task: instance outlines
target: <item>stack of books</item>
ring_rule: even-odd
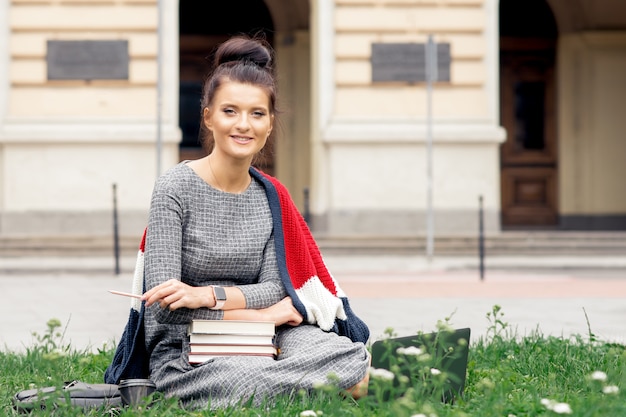
[[[235,320],[193,320],[189,326],[190,349],[189,358],[190,364],[202,363],[217,356],[230,356],[235,355],[276,357],[278,350],[274,343],[275,327],[274,322]]]

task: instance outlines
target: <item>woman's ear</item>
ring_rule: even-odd
[[[210,131],[212,131],[211,112],[211,110],[207,107],[206,106],[203,110],[203,122],[205,127]]]
[[[274,115],[272,114],[270,118],[270,123],[269,128],[267,133],[267,137],[269,137],[272,131],[274,123]]]

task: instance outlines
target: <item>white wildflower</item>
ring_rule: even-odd
[[[558,414],[571,414],[572,412],[571,407],[566,403],[556,403],[551,410]]]
[[[607,379],[607,375],[605,372],[601,371],[596,371],[592,373],[591,377],[593,380],[600,381],[606,381]]]
[[[540,403],[544,406],[548,408],[550,408],[552,405],[553,401],[545,398],[544,398],[540,400]]]
[[[431,368],[430,371],[432,375],[440,375],[441,373],[441,371],[440,370],[435,368]]]
[[[424,414],[420,413],[421,414],[415,414],[410,417],[428,417]]]
[[[373,367],[369,369],[369,373],[371,377],[386,380],[393,380],[395,377],[394,373],[388,370],[380,368],[373,368]]]
[[[547,409],[552,411],[558,414],[571,414],[572,412],[571,407],[566,403],[560,403],[553,400],[547,399],[543,398],[545,399],[541,399],[541,404],[545,406]]]
[[[415,346],[410,346],[408,347],[401,347],[396,350],[397,353],[400,354],[408,355],[417,356],[421,355],[423,352],[421,349]]]
[[[619,392],[619,387],[614,385],[608,385],[604,387],[603,388],[602,392],[605,394],[618,394]]]
[[[311,410],[304,410],[306,411],[302,411],[299,415],[301,417],[317,417],[317,413],[315,411]]]

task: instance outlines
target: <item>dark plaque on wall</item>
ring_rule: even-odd
[[[390,82],[399,81],[416,83],[417,82],[426,82],[426,44],[422,43],[372,43],[372,50],[371,58],[372,70],[372,82]],[[444,82],[450,82],[450,43],[436,43],[437,53],[437,77],[435,81]]]
[[[129,76],[129,57],[127,40],[94,40],[86,41],[48,40],[47,45],[47,79],[52,80],[127,80]]]

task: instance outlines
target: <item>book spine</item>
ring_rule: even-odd
[[[263,357],[276,358],[276,354],[256,353],[220,353],[216,354],[200,354],[193,356],[189,355],[189,364],[200,364],[214,358],[228,356],[258,356]]]
[[[242,321],[230,320],[194,320],[190,323],[188,331],[190,335],[193,333],[200,334],[208,333],[217,334],[239,334],[262,335],[273,335],[275,332],[275,328],[274,323],[270,322]]]
[[[248,344],[246,345],[254,344],[259,345],[268,344],[272,344],[274,340],[274,336],[240,335],[203,334],[191,333],[189,337],[190,342],[200,344],[200,343],[219,344]]]
[[[190,354],[201,353],[219,353],[229,348],[231,352],[254,353],[258,352],[261,353],[270,353],[276,351],[276,346],[270,344],[256,345],[234,344],[190,344]]]

